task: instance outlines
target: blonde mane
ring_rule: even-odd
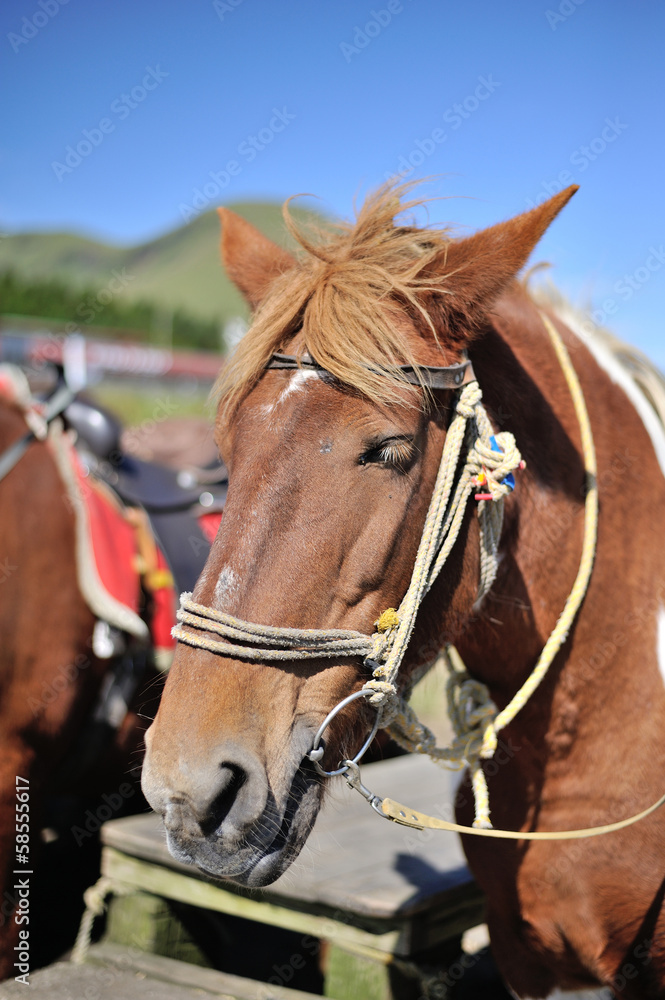
[[[258,380],[271,356],[287,346],[297,333],[298,355],[308,353],[341,383],[380,403],[404,401],[404,394],[395,390],[405,388],[416,394],[418,389],[406,382],[398,366],[417,364],[411,348],[396,329],[395,316],[399,309],[407,313],[418,329],[439,343],[430,308],[433,294],[446,294],[446,276],[430,265],[445,258],[451,239],[449,231],[396,225],[395,216],[425,204],[426,199],[402,200],[415,184],[389,182],[367,197],[353,225],[341,222],[328,230],[318,229],[310,236],[298,228],[289,213],[289,201],[284,206],[285,225],[302,249],[293,266],[275,280],[253,319],[253,324],[220,374],[215,393],[222,403],[222,412],[230,415]]]

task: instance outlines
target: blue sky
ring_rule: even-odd
[[[464,4],[433,0],[193,0],[187,3],[174,0],[6,0],[0,11],[0,47],[5,126],[0,139],[0,226],[3,230],[68,229],[124,244],[150,238],[188,219],[195,209],[250,198],[281,200],[297,192],[314,192],[328,212],[351,216],[354,199],[399,169],[413,166],[412,178],[438,174],[426,193],[446,197],[430,206],[430,222],[455,223],[468,232],[518,213],[569,182],[582,188],[540,244],[534,258],[552,261],[555,282],[580,305],[593,304],[617,333],[644,348],[664,366],[665,212],[663,205],[664,5],[644,0],[468,0]]]

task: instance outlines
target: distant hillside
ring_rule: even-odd
[[[25,233],[7,236],[0,241],[0,273],[11,269],[19,277],[34,279],[60,279],[74,288],[103,290],[113,279],[113,271],[119,272],[129,279],[121,290],[113,293],[133,301],[144,300],[158,304],[166,309],[182,309],[194,317],[205,320],[215,319],[223,321],[233,316],[246,315],[246,308],[241,297],[224,274],[219,257],[220,224],[216,213],[212,211],[201,215],[188,224],[147,243],[127,248],[111,246],[68,233]],[[229,206],[277,242],[287,246],[292,244],[283,224],[280,205],[271,203],[246,202]],[[307,214],[293,209],[293,216],[301,221]]]

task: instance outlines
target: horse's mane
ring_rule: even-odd
[[[420,330],[436,340],[437,332],[428,308],[433,294],[445,294],[448,275],[428,266],[446,254],[451,238],[448,230],[395,224],[395,216],[425,204],[426,198],[404,201],[415,182],[399,183],[392,180],[368,196],[353,223],[337,223],[327,229],[310,227],[314,232],[306,233],[296,226],[285,202],[284,215],[287,228],[302,249],[293,266],[274,280],[266,297],[254,316],[252,325],[221,373],[215,392],[228,415],[257,381],[271,356],[292,340],[297,332],[298,354],[307,353],[345,385],[378,402],[404,402],[404,393],[397,394],[397,388],[418,391],[405,380],[397,366],[417,363],[412,350],[398,330],[395,320],[398,308],[406,312]]]
[[[553,284],[549,283],[532,288],[528,284],[528,275],[524,285],[536,303],[549,308],[587,345],[598,344],[612,355],[636,384],[655,412],[661,424],[665,427],[665,375],[655,363],[634,346],[623,341],[608,329],[591,321],[589,315],[591,311],[590,307],[584,310],[576,307]]]

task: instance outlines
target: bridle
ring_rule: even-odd
[[[395,366],[402,380],[411,384],[431,389],[459,389],[469,382],[476,379],[473,370],[470,359],[466,358],[456,365],[442,367],[432,366],[415,366],[407,365]],[[325,369],[306,353],[299,357],[279,353],[275,353],[266,365],[264,370],[312,370],[328,374]]]
[[[387,609],[379,616],[372,636],[349,630],[292,629],[247,622],[192,601],[190,594],[183,594],[173,635],[180,642],[224,656],[258,662],[272,662],[360,656],[372,675],[361,690],[343,703],[366,697],[379,716],[374,727],[390,728],[391,735],[403,745],[460,764],[477,756],[484,730],[496,713],[486,688],[463,673],[455,679],[461,708],[457,715],[465,718],[455,746],[443,750],[436,747],[433,735],[419,723],[399,690],[398,674],[415,624],[417,610],[444,566],[461,529],[469,497],[477,496],[481,547],[479,599],[491,588],[498,567],[497,551],[501,532],[504,496],[514,488],[513,472],[522,464],[512,434],[506,431],[495,434],[482,404],[482,393],[467,358],[456,366],[405,368],[405,379],[425,387],[454,389],[455,402],[410,584],[399,609]],[[341,703],[329,714],[317,733],[309,758],[324,777],[347,772],[349,764],[328,772],[321,767],[323,731],[342,707]],[[267,369],[303,369],[302,359],[280,354],[269,361]],[[482,769],[477,758],[474,773],[482,802],[487,800]],[[489,825],[489,807],[482,805],[478,822]],[[350,763],[356,763],[372,741],[368,739]],[[324,371],[309,357],[304,358],[306,368]],[[483,494],[477,494],[482,476]]]
[[[38,410],[29,398],[19,400],[25,421],[28,425],[29,430],[0,454],[0,481],[5,478],[18,463],[34,440],[45,440],[50,425],[58,416],[64,412],[73,400],[75,395],[66,383],[61,383],[45,404]],[[25,380],[25,386],[27,391],[27,380]]]
[[[512,721],[538,687],[565,641],[586,593],[594,561],[597,534],[598,502],[595,448],[583,392],[563,340],[549,318],[540,313],[570,391],[580,429],[586,476],[584,537],[578,572],[567,602],[530,675],[503,710],[498,713],[485,686],[469,675],[452,645],[440,653],[449,670],[448,705],[456,736],[450,748],[437,748],[433,734],[418,721],[408,703],[398,693],[397,677],[421,601],[441,570],[458,535],[469,496],[475,495],[480,525],[480,596],[486,593],[495,578],[505,496],[514,488],[513,472],[524,465],[509,431],[494,435],[482,402],[482,395],[469,361],[447,368],[401,368],[405,380],[424,387],[456,389],[455,411],[447,434],[437,478],[409,588],[399,608],[385,610],[375,624],[373,636],[347,630],[288,629],[245,622],[193,602],[190,594],[183,594],[173,634],[178,641],[225,656],[266,662],[327,657],[361,656],[372,671],[372,680],[337,704],[320,724],[308,757],[323,777],[344,774],[349,785],[361,793],[380,816],[416,829],[430,828],[515,840],[555,840],[595,836],[619,830],[646,817],[665,803],[665,796],[638,814],[606,826],[555,832],[494,830],[490,823],[488,790],[482,762],[492,757],[497,746],[497,733]],[[409,750],[425,753],[440,763],[451,762],[469,766],[477,814],[471,828],[430,817],[386,798],[381,800],[362,784],[358,765],[380,725]],[[344,707],[364,696],[378,712],[370,734],[354,757],[344,761],[342,767],[328,772],[319,765],[324,753],[323,733]],[[322,369],[313,359],[277,354],[268,362],[267,369]],[[261,642],[261,646],[229,644],[228,639]],[[218,633],[225,641],[207,638],[197,632]],[[474,493],[481,484],[487,493]],[[462,445],[467,448],[462,465]]]

